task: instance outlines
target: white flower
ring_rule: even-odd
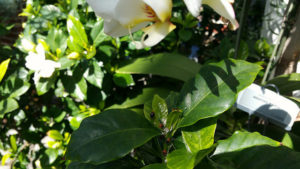
[[[61,67],[60,63],[50,60],[46,60],[45,55],[45,51],[43,46],[41,45],[43,44],[38,44],[36,48],[36,53],[34,52],[29,52],[29,55],[25,58],[26,62],[25,66],[29,69],[35,71],[34,80],[36,83],[41,77],[45,78],[47,78],[51,77],[56,68],[60,68]]]
[[[172,10],[172,0],[87,0],[97,15],[104,19],[104,32],[109,35],[114,37],[118,37],[130,34],[140,29],[142,29],[145,33],[142,38],[141,42],[135,42],[138,44],[137,48],[150,47],[155,45],[161,41],[170,32],[175,29],[175,25],[174,25],[168,20],[171,18]],[[154,23],[147,27],[146,27],[149,23]]]
[[[231,22],[231,25],[233,30],[237,29],[240,26],[235,18],[235,15],[234,10],[231,4],[232,3],[235,1],[231,0],[184,0],[185,3],[188,9],[192,15],[196,17],[199,16],[200,12],[200,9],[203,3],[209,6],[213,9],[219,14],[223,17],[227,19]]]

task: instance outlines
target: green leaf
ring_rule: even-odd
[[[106,109],[112,109],[121,108],[126,109],[124,108],[129,108],[141,105],[147,102],[152,100],[154,95],[156,94],[163,98],[167,97],[170,91],[170,90],[162,88],[143,88],[141,93],[137,95],[133,95],[132,97],[131,93],[128,94],[128,98],[121,104],[116,104]]]
[[[95,86],[101,89],[102,88],[102,84],[104,76],[104,74],[101,69],[101,68],[97,62],[96,61],[92,61],[92,62],[87,69],[84,74],[84,78],[90,83]]]
[[[251,84],[254,80],[261,67],[255,64],[252,64],[244,61],[234,60],[227,60],[217,63],[213,63],[202,67],[199,73],[196,77],[190,80],[183,86],[178,106],[183,112],[184,116],[182,120],[179,125],[179,127],[183,127],[188,126],[194,124],[199,120],[207,118],[214,117],[222,113],[230,108],[234,103],[236,99],[237,94],[242,90]]]
[[[255,146],[265,145],[276,146],[280,146],[280,143],[271,139],[267,137],[263,136],[256,132],[255,133],[243,132],[235,132],[231,137],[225,140],[222,140],[218,141],[218,145],[216,150],[214,153],[214,155],[230,152],[239,151],[243,149]]]
[[[117,73],[130,74],[152,74],[157,75],[164,76],[177,79],[184,81],[186,81],[190,79],[196,75],[200,68],[200,65],[189,59],[188,58],[178,54],[174,53],[175,54],[162,53],[161,54],[157,54],[142,58],[139,58],[132,61],[126,65],[122,67],[121,67],[116,71]]]
[[[289,94],[293,91],[295,90],[299,90],[300,88],[300,73],[293,73],[291,74],[278,76],[271,80],[266,83],[269,84],[273,84],[277,86],[281,94]]]
[[[73,40],[82,47],[85,48],[89,47],[88,46],[88,39],[84,28],[82,24],[78,19],[71,15],[68,16],[67,24],[67,28],[70,35]]]
[[[8,79],[7,78],[5,82],[2,87],[1,85],[2,91],[3,93],[1,94],[5,97],[8,97],[13,98],[18,97],[22,95],[27,92],[30,87],[30,83],[21,79],[17,77],[16,78],[16,74],[11,74]]]
[[[11,98],[7,98],[9,99],[4,99],[0,101],[0,117],[3,118],[3,116],[7,113],[11,112],[17,109],[19,106],[16,100],[15,100]]]
[[[148,165],[140,169],[168,169],[166,165],[167,164],[150,164],[152,165]]]
[[[107,35],[105,35],[103,27],[104,25],[104,23],[102,19],[98,21],[97,21],[95,25],[94,25],[90,35],[91,35],[92,39],[93,39],[93,43],[96,47],[101,43],[107,38]]]
[[[134,79],[133,78],[130,74],[126,74],[116,73],[117,74],[114,74],[113,79],[114,83],[118,86],[123,87],[125,87],[123,88],[135,85]]]
[[[98,165],[94,165],[89,163],[73,162],[69,165],[67,169],[139,169],[141,168],[141,164],[137,162],[137,161],[130,157],[126,156],[126,157],[107,163]]]
[[[10,144],[13,151],[13,152],[17,152],[17,144],[16,139],[14,135],[11,135],[10,138]]]
[[[178,34],[181,40],[185,41],[185,42],[190,40],[192,38],[193,34],[194,33],[190,30],[184,29],[180,29],[179,33]]]
[[[61,80],[62,80],[63,85],[66,91],[67,92],[71,94],[71,96],[72,96],[80,100],[84,100],[86,99],[87,91],[87,84],[84,78],[83,77],[82,71],[78,66],[73,73],[73,76],[62,76]]]
[[[195,162],[196,158],[196,155],[190,152],[189,152],[185,149],[178,149],[168,154],[167,159],[167,164],[168,168],[173,169],[193,169],[194,167]]]
[[[300,168],[300,153],[292,150],[286,147],[282,146],[278,147],[264,146],[256,146],[239,151],[228,153],[221,154],[214,156],[212,160],[216,163],[222,166],[221,168],[244,169],[296,169]]]
[[[151,138],[160,134],[160,131],[155,128],[143,117],[129,110],[121,110],[115,109],[113,110],[107,110],[100,114],[90,117],[89,117],[82,121],[79,129],[73,133],[67,150],[67,156],[70,160],[77,161],[86,162],[96,165],[105,163],[122,157],[129,153],[133,149],[142,145],[151,139]]]
[[[38,95],[42,95],[48,92],[54,85],[56,81],[56,75],[52,75],[50,78],[40,78],[38,82],[36,84],[37,93]]]
[[[47,134],[49,137],[55,140],[63,140],[64,138],[60,133],[59,131],[55,130],[49,130]]]
[[[43,18],[51,20],[53,20],[53,19],[64,15],[64,13],[62,13],[60,9],[54,5],[45,5],[41,8],[40,13],[41,14]]]
[[[209,118],[211,119],[206,119],[198,121],[197,123],[191,126],[183,128],[182,131],[182,133],[183,139],[187,149],[188,150],[193,153],[196,153],[200,151],[201,150],[210,148],[214,143],[214,136],[216,128],[217,118]]]
[[[62,54],[63,54],[67,47],[67,39],[68,37],[65,32],[61,29],[52,28],[51,30],[50,28],[46,41],[50,48],[52,52],[57,52],[57,49],[60,49]]]
[[[46,150],[45,153],[48,157],[48,161],[49,159],[48,163],[51,164],[57,159],[58,155],[58,150],[49,148],[49,149]]]
[[[165,126],[166,124],[168,113],[168,108],[166,103],[164,99],[160,98],[158,95],[154,95],[154,97],[152,101],[152,110],[153,112],[160,122],[162,122]]]
[[[188,151],[184,148],[176,150],[167,155],[167,164],[168,168],[173,169],[192,169],[208,154],[215,148],[213,147],[209,149],[202,150],[196,153],[192,153]]]
[[[4,61],[0,64],[0,82],[1,82],[3,78],[6,73],[10,60],[11,59],[8,59]]]

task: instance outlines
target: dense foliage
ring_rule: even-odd
[[[143,35],[142,31],[134,32],[133,37],[127,36],[116,38],[105,35],[103,19],[96,16],[85,0],[28,0],[26,7],[20,15],[27,18],[23,31],[13,47],[0,46],[0,87],[0,151],[3,165],[9,165],[13,168],[33,168],[106,169],[168,169],[219,168],[300,168],[300,135],[297,123],[291,133],[270,124],[267,131],[261,123],[251,124],[246,114],[233,108],[238,93],[256,80],[260,80],[264,74],[264,69],[271,55],[273,46],[268,44],[265,39],[259,39],[260,12],[250,13],[251,24],[246,28],[238,52],[234,47],[237,34],[226,27],[212,22],[220,17],[211,8],[204,6],[201,22],[189,13],[182,0],[174,0],[171,22],[177,26],[165,39],[155,46],[137,50],[133,40],[139,40]],[[273,80],[285,95],[290,93],[284,81],[280,77]],[[241,12],[242,1],[236,1],[234,5],[238,18]],[[299,89],[298,74],[294,74],[295,80],[291,83],[294,90]],[[0,24],[9,33],[10,25]],[[40,64],[36,64],[36,59],[41,59]],[[234,52],[239,53],[234,59]]]

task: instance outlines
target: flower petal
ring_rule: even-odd
[[[145,33],[142,38],[146,38],[144,37],[149,36],[145,39],[142,39],[142,41],[140,42],[136,42],[136,48],[139,49],[153,46],[157,44],[162,40],[172,31],[177,27],[170,22],[156,22],[156,23],[145,28],[143,30]]]
[[[43,77],[47,78],[51,77],[53,73],[55,70],[55,68],[59,68],[61,67],[60,63],[55,62],[50,60],[45,60],[43,64],[43,67],[39,72],[40,77]]]
[[[123,26],[116,20],[112,19],[113,20],[104,20],[104,32],[108,35],[115,37],[117,37],[124,36],[129,34],[129,28],[127,28]],[[141,23],[130,29],[132,33],[140,29],[145,27],[149,22],[144,22],[142,23]]]
[[[121,0],[117,3],[114,14],[114,19],[119,21],[119,23],[125,27],[134,27],[134,26],[143,22],[150,21],[154,21],[155,18],[151,17],[148,17],[147,13],[146,12],[146,4],[141,0]]]
[[[234,30],[238,28],[239,26],[239,25],[236,19],[235,20],[235,15],[234,10],[232,6],[228,0],[203,0],[202,3],[207,5],[214,9],[218,14],[219,14],[230,21],[233,27],[231,28]]]
[[[43,63],[44,59],[45,58],[43,58],[39,55],[33,52],[29,52],[28,56],[25,58],[26,62],[25,66],[29,69],[32,70],[36,71],[40,70],[42,66],[41,67],[41,63]]]
[[[157,16],[160,20],[162,22],[164,22],[170,18],[172,13],[172,0],[143,0],[146,4],[150,6],[155,12]]]
[[[117,3],[121,0],[87,0],[88,3],[92,8],[96,14],[97,15],[105,19],[112,19],[114,15],[115,10]]]
[[[202,5],[202,0],[184,0],[185,3],[190,13],[195,17],[199,16],[201,7]]]

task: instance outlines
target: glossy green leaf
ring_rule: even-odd
[[[10,144],[13,151],[13,152],[17,152],[17,146],[16,137],[13,135],[11,135],[10,138]]]
[[[271,80],[266,83],[269,84],[273,84],[277,86],[281,94],[289,94],[293,91],[295,90],[299,90],[300,88],[300,73],[293,73],[291,74],[278,76]]]
[[[157,54],[142,58],[139,58],[132,61],[124,66],[119,68],[116,72],[126,74],[152,74],[157,75],[164,76],[177,79],[184,81],[186,81],[190,79],[196,75],[200,68],[200,65],[191,60],[184,56],[174,53],[175,54],[165,53],[160,53],[162,54]]]
[[[140,169],[168,169],[166,165],[167,164],[150,164],[152,165],[148,165]]]
[[[70,160],[77,161],[94,164],[100,164],[114,160],[122,157],[129,153],[133,149],[140,146],[150,140],[151,138],[160,134],[159,130],[155,128],[143,117],[129,110],[124,110],[115,109],[111,110],[108,110],[98,115],[93,116],[89,117],[82,121],[79,129],[73,133],[69,144],[67,152],[67,156]]]
[[[67,92],[71,94],[72,96],[81,100],[85,100],[86,99],[87,89],[87,84],[85,80],[82,76],[83,76],[82,73],[84,72],[79,73],[76,71],[74,71],[74,76],[62,76],[61,80],[62,80],[63,85],[66,91]],[[80,71],[79,69],[78,71]]]
[[[57,52],[57,49],[60,49],[61,53],[63,54],[67,47],[67,37],[68,39],[67,33],[66,33],[61,29],[52,28],[49,32],[47,37],[46,41],[50,48],[52,52]]]
[[[169,169],[192,169],[207,155],[215,148],[213,147],[208,149],[202,150],[196,153],[192,153],[187,150],[184,148],[176,150],[167,155],[167,165]]]
[[[216,128],[217,118],[209,118],[211,119],[206,119],[198,121],[197,123],[191,126],[183,128],[182,130],[182,134],[184,142],[188,151],[195,153],[199,152],[201,150],[210,148],[214,143],[214,136]]]
[[[17,109],[19,106],[16,100],[15,100],[11,98],[7,98],[9,99],[4,99],[0,101],[0,117],[2,118],[4,115],[5,114],[13,111]]]
[[[48,131],[47,135],[51,138],[55,140],[63,140],[64,138],[60,133],[59,131],[55,130],[52,130]]]
[[[180,100],[178,104],[178,107],[183,110],[184,116],[182,120],[179,125],[179,127],[183,127],[188,126],[194,124],[199,120],[207,118],[214,117],[222,113],[230,108],[234,103],[236,99],[237,94],[242,90],[251,84],[254,80],[261,67],[255,64],[249,63],[244,61],[236,60],[226,60],[218,63],[212,63],[202,67],[199,73],[192,79],[187,82],[182,88],[181,93]]]
[[[106,109],[114,109],[121,108],[126,109],[124,108],[129,108],[141,105],[147,102],[152,100],[154,95],[156,94],[163,98],[167,97],[170,91],[170,90],[162,88],[143,88],[141,93],[137,95],[131,95],[131,93],[128,94],[128,98],[121,104],[116,104]]]
[[[140,169],[142,165],[132,158],[127,156],[126,157],[108,163],[97,165],[95,165],[87,163],[73,162],[69,165],[67,169]]]
[[[0,88],[2,89],[2,96],[7,97],[13,98],[18,97],[22,95],[27,92],[30,87],[30,83],[21,79],[21,78],[16,77],[16,74],[13,74],[9,76],[4,83]]]
[[[276,146],[280,146],[280,143],[271,139],[267,137],[263,136],[256,132],[252,133],[246,132],[236,132],[229,138],[225,140],[222,140],[218,141],[218,145],[216,150],[214,153],[214,155],[230,152],[239,151],[243,149],[255,146],[265,145]]]
[[[101,68],[97,62],[96,61],[92,61],[92,62],[87,69],[84,74],[84,78],[90,83],[95,86],[99,88],[102,88],[102,84],[104,76],[104,74],[101,69]]]
[[[156,116],[160,122],[162,122],[165,126],[166,124],[168,113],[168,108],[166,103],[164,99],[160,98],[158,95],[154,95],[154,97],[152,101],[152,110],[154,114],[154,116]]]
[[[54,5],[45,5],[41,8],[40,13],[41,14],[43,18],[48,19],[50,20],[64,15],[64,13],[62,13],[60,9]]]
[[[45,153],[48,157],[48,163],[51,164],[57,159],[58,155],[58,151],[56,149],[52,149],[50,148],[46,150]]]
[[[88,39],[84,28],[82,24],[78,19],[71,15],[68,16],[67,24],[67,28],[72,40],[73,40],[82,47],[85,48],[87,48],[88,44]]]
[[[11,59],[8,59],[4,61],[0,64],[0,82],[1,82],[3,78],[6,73],[10,60]]]
[[[168,168],[173,169],[193,169],[194,167],[195,162],[196,158],[196,155],[188,151],[184,148],[185,149],[178,149],[174,151],[169,154],[168,153],[167,160],[167,164]]]
[[[114,83],[118,86],[123,87],[125,87],[123,88],[135,85],[134,79],[133,78],[130,74],[126,74],[116,73],[117,74],[114,74],[113,79]]]
[[[92,40],[93,38],[93,43],[96,47],[101,43],[107,38],[107,35],[105,35],[103,27],[104,25],[104,23],[102,19],[98,21],[97,21],[92,30],[90,36],[91,34]]]
[[[54,85],[56,81],[56,75],[53,75],[49,78],[40,78],[38,82],[35,85],[37,90],[37,94],[40,95],[42,95],[48,92]]]
[[[221,154],[214,156],[212,160],[222,168],[239,169],[296,169],[300,168],[300,153],[283,146],[278,147],[264,146],[255,146],[257,147],[252,147],[239,151],[228,153]]]

